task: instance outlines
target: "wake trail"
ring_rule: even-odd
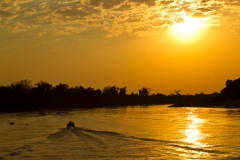
[[[136,146],[141,145],[146,147],[146,146],[150,144],[154,146],[154,145],[158,145],[169,147],[180,148],[186,151],[192,151],[201,152],[212,153],[225,154],[225,152],[221,152],[217,150],[208,149],[200,147],[196,147],[189,143],[178,141],[164,140],[151,138],[141,137],[131,136],[127,136],[123,134],[115,132],[95,130],[83,128],[77,128],[75,129],[62,129],[60,132],[50,135],[49,138],[59,138],[59,135],[62,135],[62,138],[66,138],[81,141],[82,144],[91,148],[100,147],[106,148],[117,147],[126,146],[124,147],[133,146],[131,145]]]

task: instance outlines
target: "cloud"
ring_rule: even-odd
[[[167,0],[169,1],[165,0],[164,2],[164,0],[159,3],[162,5],[168,5],[174,2],[174,0]]]
[[[36,37],[41,37],[49,34],[53,34],[59,36],[67,36],[73,34],[80,34],[89,29],[93,29],[100,31],[107,36],[118,36],[125,33],[139,35],[144,35],[155,34],[156,31],[161,28],[168,27],[174,23],[183,21],[181,14],[182,10],[188,15],[197,18],[209,18],[208,26],[221,25],[221,18],[229,19],[229,22],[234,30],[239,26],[240,4],[240,0],[225,1],[227,0],[201,0],[187,1],[165,0],[33,0],[0,0],[0,27],[9,29],[14,33],[22,31],[24,32],[31,30],[32,35]],[[234,23],[230,21],[229,16]]]
[[[31,34],[35,37],[39,37],[38,38],[42,37],[48,33],[44,31],[43,32],[39,32],[33,33]]]
[[[1,0],[0,3],[0,10],[6,11],[11,9],[17,6],[17,3],[14,1]]]
[[[57,1],[58,4],[66,4],[78,2],[80,0],[67,0],[63,1]]]
[[[17,11],[19,11],[19,7],[15,1],[13,1],[1,0],[0,3],[0,17],[2,20],[7,19],[7,20],[16,18],[18,15]]]
[[[13,1],[9,0],[0,0],[0,17],[3,18],[10,19],[8,18],[12,19],[17,17],[20,13],[18,13],[21,7],[20,8],[19,3],[26,3],[32,1],[30,0],[11,0]]]
[[[76,32],[76,34],[81,32],[82,31],[87,29],[85,28],[81,28],[69,26],[65,27],[61,29],[55,29],[53,33],[55,33],[53,34],[59,36],[66,35],[75,34]]]
[[[213,11],[213,9],[208,7],[209,8],[204,7],[206,8],[198,8],[197,11],[204,12],[209,12]]]
[[[5,18],[14,18],[18,16],[16,13],[14,13],[6,11],[1,11],[0,9],[0,17]]]
[[[132,5],[125,3],[121,3],[123,4],[113,10],[114,11],[121,11],[119,12],[130,11],[132,9]]]
[[[19,3],[25,3],[32,2],[34,0],[15,0]]]
[[[227,5],[240,6],[240,1],[238,0],[230,0],[232,1],[229,0],[228,1],[227,0],[225,4]]]
[[[42,3],[38,3],[40,4],[38,5],[40,9],[48,9],[47,2],[40,2]]]
[[[90,19],[95,16],[101,14],[101,11],[98,9],[93,8],[89,6],[88,5],[84,6],[83,5],[78,3],[79,4],[70,5],[66,5],[59,7],[56,8],[58,9],[51,9],[45,13],[40,14],[36,16],[37,18],[37,20],[43,21],[47,21],[56,24],[56,23],[63,24],[84,24],[86,25]]]
[[[90,3],[90,4],[94,6],[98,6],[102,5],[103,9],[110,9],[117,5],[118,5],[124,2],[126,0],[91,0]]]
[[[90,0],[90,4],[94,6],[100,6],[102,2],[102,0]]]
[[[149,6],[155,6],[156,3],[155,0],[129,0],[130,2],[134,2],[138,4],[145,4]]]
[[[192,16],[192,17],[197,18],[201,18],[205,17],[204,13],[200,12],[195,12]]]
[[[205,4],[211,1],[212,0],[201,0],[201,4]]]
[[[22,10],[22,14],[25,16],[32,16],[38,14],[37,10],[34,8],[30,8],[32,9],[26,9]]]
[[[39,27],[41,26],[35,25],[26,25],[20,22],[9,22],[11,23],[6,23],[1,25],[2,28],[5,28],[12,31],[14,33],[22,31],[26,31],[34,29]]]

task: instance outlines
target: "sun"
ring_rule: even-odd
[[[206,26],[206,19],[202,18],[192,18],[192,17],[185,14],[185,12],[183,12],[182,11],[181,16],[183,20],[182,22],[177,22],[173,23],[171,27],[170,28],[171,33],[174,38],[181,41],[193,41],[199,38],[203,32],[203,30]]]

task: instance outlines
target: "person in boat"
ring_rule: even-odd
[[[67,129],[68,128],[72,127],[75,128],[75,125],[73,121],[69,121],[67,125]]]

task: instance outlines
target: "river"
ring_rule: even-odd
[[[14,159],[41,160],[65,160],[84,159],[88,160],[97,159],[103,160],[118,159],[216,159],[240,159],[240,109],[212,108],[195,108],[191,107],[181,108],[168,108],[167,105],[154,105],[150,106],[133,106],[110,108],[80,109],[65,111],[51,111],[10,113],[0,114],[0,160]],[[70,120],[75,122],[76,129],[71,128],[67,129],[66,125]],[[15,122],[10,126],[9,122]]]

